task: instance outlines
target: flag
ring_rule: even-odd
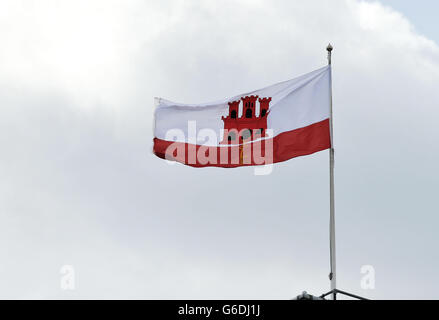
[[[154,133],[154,142],[153,151],[158,157],[196,167],[214,166],[227,168],[231,167],[272,164],[300,156],[308,155],[331,147],[330,130],[330,103],[331,67],[330,65],[304,75],[257,90],[212,103],[198,104],[182,104],[159,98],[155,98]]]

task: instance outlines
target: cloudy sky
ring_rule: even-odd
[[[438,201],[439,119],[439,37],[436,18],[437,1],[361,1],[357,0],[279,1],[244,0],[238,1],[51,1],[14,0],[0,2],[0,298],[153,298],[231,298],[290,299],[305,290],[318,295],[329,290],[328,197],[328,151],[278,164],[270,176],[254,176],[252,168],[224,169],[216,168],[196,169],[178,164],[172,166],[152,154],[153,97],[158,96],[181,102],[196,103],[221,99],[283,81],[324,66],[328,41],[333,44],[334,135],[336,150],[336,206],[338,287],[374,299],[439,298]],[[66,264],[74,267],[75,290],[62,290],[60,269]],[[361,266],[370,265],[375,269],[375,289],[361,289]]]

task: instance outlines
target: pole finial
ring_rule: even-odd
[[[329,43],[326,49],[327,49],[328,53],[328,64],[331,65],[331,55],[333,48],[333,46]]]
[[[333,46],[329,43],[326,49],[327,49],[328,52],[331,52],[333,50]]]

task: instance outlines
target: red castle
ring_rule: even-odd
[[[224,125],[224,137],[220,144],[238,144],[262,137],[266,137],[267,121],[267,117],[269,110],[269,104],[271,100],[271,97],[259,98],[256,96],[251,95],[251,96],[242,97],[243,105],[241,117],[238,117],[240,100],[229,102],[229,112],[228,116],[222,118]],[[259,115],[256,117],[256,100],[260,102]]]

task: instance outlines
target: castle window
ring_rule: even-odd
[[[261,113],[261,117],[264,117],[266,115],[267,111],[266,109],[262,109]]]
[[[252,118],[252,111],[249,107],[248,109],[246,109],[245,117],[248,118]]]
[[[235,132],[229,132],[228,137],[228,141],[235,141],[236,137]]]
[[[237,114],[236,110],[232,110],[231,113],[230,117],[233,119],[236,119],[237,115]]]

